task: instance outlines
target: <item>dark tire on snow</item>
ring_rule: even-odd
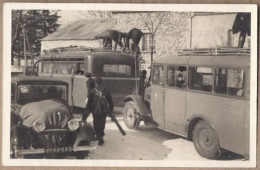
[[[221,154],[218,141],[218,138],[214,130],[209,124],[209,123],[203,120],[204,121],[200,121],[196,124],[194,129],[193,130],[193,141],[195,148],[200,155],[208,159],[217,159]]]

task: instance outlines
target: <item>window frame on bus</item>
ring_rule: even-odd
[[[238,99],[245,100],[246,98],[246,94],[245,94],[247,90],[246,83],[246,79],[247,79],[246,75],[247,69],[244,67],[239,67],[223,66],[215,66],[214,69],[214,95],[216,96],[228,98]],[[215,81],[216,77],[216,69],[218,69],[219,68],[226,69],[230,69],[243,70],[243,84],[242,82],[243,91],[244,91],[242,96],[233,95],[225,94],[217,93],[215,90],[216,86],[215,82],[216,83]]]
[[[153,63],[152,68],[153,72],[152,70],[151,77],[151,84],[156,86],[165,88],[166,84],[166,76],[167,64],[154,64]],[[163,81],[163,85],[158,84],[154,83],[154,78],[153,80],[154,74],[153,70],[154,71],[154,70],[154,67],[163,67],[164,70],[163,71],[164,78]]]
[[[102,69],[100,76],[103,77],[114,77],[112,78],[124,77],[131,78],[135,76],[134,73],[134,71],[130,64],[120,63],[103,63],[101,66],[101,71]],[[112,72],[110,72],[110,75],[105,75],[105,74],[104,70],[105,66],[116,66],[117,68],[117,72],[114,73],[114,75],[111,75]],[[130,75],[121,75],[117,74],[120,73],[118,70],[120,66],[125,66],[125,67],[130,69]]]
[[[83,77],[86,71],[86,62],[85,58],[80,57],[76,58],[78,57],[73,57],[69,58],[69,57],[67,58],[59,58],[47,59],[43,59],[40,63],[39,70],[41,74],[45,74],[58,75],[70,75],[73,73],[55,73],[55,72],[53,69],[52,72],[43,72],[43,67],[44,63],[53,63],[54,66],[53,66],[55,69],[55,64],[59,63],[74,64],[75,64],[75,68],[77,69],[77,64],[83,64],[84,66],[84,73],[82,74],[77,74],[75,73],[79,70],[74,70],[74,74],[77,75],[83,75]]]
[[[188,78],[187,83],[188,83],[187,86],[187,90],[189,91],[205,94],[214,94],[214,78],[215,76],[214,67],[207,65],[188,65],[187,68],[188,66],[187,73]],[[190,86],[190,71],[191,67],[200,67],[207,68],[211,68],[212,74],[212,86],[211,91],[205,91],[198,89],[191,89]]]
[[[166,80],[165,87],[172,89],[185,90],[187,90],[188,86],[188,66],[184,64],[166,64],[166,76],[165,74]],[[169,80],[168,73],[169,67],[174,67],[176,71],[176,67],[185,67],[186,69],[186,76],[184,78],[186,84],[185,88],[177,87],[176,85],[172,86],[170,86],[168,80]]]

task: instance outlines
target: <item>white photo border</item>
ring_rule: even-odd
[[[257,59],[258,55],[257,50],[257,20],[257,5],[249,4],[179,4],[138,4],[98,3],[4,3],[3,28],[3,97],[3,107],[2,114],[3,112],[2,133],[2,161],[4,166],[71,166],[80,167],[78,166],[101,167],[241,167],[256,167],[256,140],[257,130],[256,128],[257,120]],[[98,10],[131,11],[133,9],[136,11],[171,11],[194,12],[251,12],[251,58],[250,97],[250,160],[246,161],[216,161],[212,160],[204,161],[180,161],[158,160],[102,160],[68,160],[70,159],[62,160],[32,159],[24,160],[10,159],[10,101],[11,87],[10,89],[11,75],[11,62],[10,58],[11,54],[11,31],[12,25],[11,10],[22,9],[35,10],[39,9],[58,10]]]

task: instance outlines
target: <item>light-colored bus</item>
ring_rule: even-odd
[[[54,52],[53,51],[46,54],[41,55],[39,60],[38,67],[38,76],[45,76],[52,77],[55,79],[61,79],[69,83],[69,105],[74,106],[81,108],[85,108],[85,100],[87,96],[88,92],[86,85],[87,78],[83,75],[87,72],[91,72],[93,78],[98,76],[102,78],[104,86],[110,90],[115,106],[122,106],[125,95],[130,94],[137,93],[138,86],[139,82],[139,78],[135,78],[139,76],[139,66],[134,63],[136,63],[134,55],[118,52],[110,51],[103,49],[92,49],[80,47],[69,47],[67,48],[62,48],[60,51],[59,49]]]
[[[181,56],[176,56],[161,58],[153,62],[152,67],[152,80],[151,87],[146,89],[144,100],[141,96],[135,95],[129,95],[123,100],[126,102],[123,113],[125,122],[128,128],[133,129],[138,128],[140,121],[144,120],[145,124],[151,124],[163,129],[187,138],[193,140],[195,148],[200,155],[207,158],[212,159],[219,157],[223,149],[228,150],[242,155],[247,159],[249,156],[249,123],[250,113],[249,109],[250,101],[250,55],[249,50],[224,49],[210,50],[183,51]]]

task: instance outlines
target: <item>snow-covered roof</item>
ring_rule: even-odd
[[[95,39],[95,36],[102,33],[103,32],[107,29],[112,29],[115,27],[116,21],[113,19],[94,19],[92,20],[80,20],[73,23],[43,38],[42,41],[46,41],[63,40],[91,40]]]

